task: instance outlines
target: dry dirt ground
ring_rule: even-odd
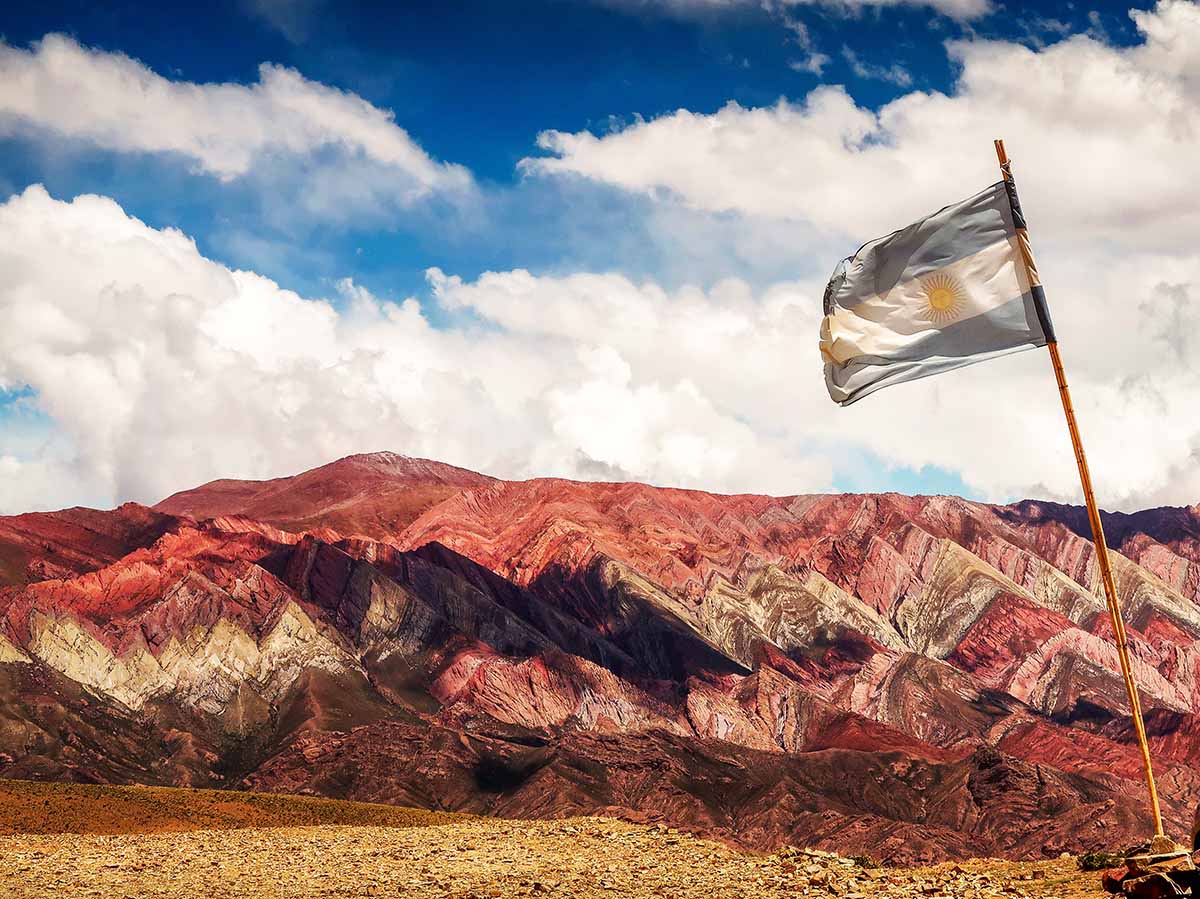
[[[225,816],[222,822],[191,830],[151,825],[159,832],[114,832],[113,815],[99,819],[106,833],[50,833],[42,823],[39,833],[13,833],[13,792],[0,783],[0,824],[9,830],[0,840],[0,896],[21,899],[64,897],[229,899],[316,899],[320,897],[502,897],[742,899],[807,896],[990,899],[996,897],[1080,899],[1101,897],[1097,874],[1078,872],[1073,858],[1028,864],[981,859],[923,869],[869,868],[827,853],[793,849],[770,855],[749,854],[660,827],[639,826],[602,818],[525,822],[359,807],[352,814],[393,816],[389,822],[294,824],[306,814],[351,815],[288,797],[262,797],[169,790],[157,824],[170,823],[175,804],[208,806],[207,814]],[[106,805],[102,795],[84,796],[77,809]],[[127,796],[125,813],[156,797]],[[273,826],[260,802],[280,816],[287,826]],[[37,790],[27,788],[17,793],[36,807]],[[86,830],[81,815],[74,815],[72,831]],[[229,823],[248,816],[258,820],[250,827]],[[58,799],[69,799],[74,788],[64,788]],[[240,811],[230,814],[218,807],[231,804]]]
[[[393,827],[423,826],[469,820],[472,816],[376,804],[287,795],[204,789],[47,783],[0,779],[0,835],[49,833],[114,834],[316,825],[369,825]]]

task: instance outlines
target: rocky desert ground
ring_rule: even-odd
[[[17,899],[76,897],[139,899],[299,899],[399,896],[480,899],[487,897],[673,897],[677,899],[769,899],[802,896],[986,899],[994,897],[1082,899],[1101,896],[1098,874],[1081,872],[1071,856],[1038,863],[979,859],[922,868],[885,867],[816,850],[788,848],[769,854],[747,853],[661,825],[636,825],[599,817],[544,821],[521,821],[461,816],[325,800],[207,791],[5,783],[0,790],[0,895]],[[52,832],[51,816],[61,815],[64,827],[77,832]]]

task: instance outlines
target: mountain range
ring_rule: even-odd
[[[1084,509],[1042,502],[990,505],[944,496],[861,495],[731,496],[629,483],[501,480],[433,461],[377,452],[346,458],[299,475],[267,481],[216,480],[148,507],[130,503],[106,512],[81,508],[0,518],[0,776],[38,780],[220,787],[306,794],[523,818],[600,814],[667,824],[756,849],[805,844],[905,863],[987,855],[1027,858],[1135,843],[1151,829],[1140,765]],[[1104,515],[1169,830],[1182,837],[1200,795],[1200,506]]]

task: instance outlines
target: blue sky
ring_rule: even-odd
[[[878,196],[846,190],[864,214],[833,219],[778,210],[752,193],[764,185],[723,185],[720,200],[672,180],[669,155],[658,173],[641,172],[642,156],[597,161],[538,142],[542,132],[594,136],[619,156],[620,138],[721,121],[732,103],[745,112],[746,156],[782,150],[756,141],[754,115],[774,121],[812,114],[812,98],[833,85],[845,90],[838,123],[900,107],[910,97],[964,97],[963,69],[987,63],[954,55],[947,42],[1028,50],[1049,62],[1063,43],[1081,39],[1115,59],[1147,39],[1127,4],[1024,4],[963,0],[892,4],[731,0],[641,0],[356,4],[249,0],[205,5],[40,3],[9,6],[0,16],[0,33],[18,66],[35,66],[47,35],[61,35],[68,53],[107,64],[124,53],[146,78],[193,85],[223,103],[213,85],[260,86],[260,64],[271,63],[297,74],[289,89],[309,97],[330,89],[370,112],[395,117],[390,142],[410,141],[441,180],[414,200],[365,142],[358,151],[327,137],[301,151],[275,145],[230,162],[197,139],[162,134],[143,146],[136,135],[156,123],[121,119],[138,101],[116,97],[110,118],[82,131],[56,112],[50,96],[0,116],[0,192],[5,198],[44,184],[50,205],[87,193],[105,197],[158,234],[174,228],[195,242],[199,255],[230,269],[255,272],[348,320],[362,290],[386,310],[414,296],[424,322],[473,349],[507,333],[509,354],[537,351],[546,334],[535,322],[518,335],[510,315],[479,293],[483,273],[525,271],[567,293],[591,290],[576,277],[607,275],[614,290],[666,291],[672,310],[688,310],[693,289],[707,296],[706,314],[719,318],[726,282],[734,281],[756,298],[745,314],[762,318],[778,285],[814,294],[838,257],[895,219],[873,212]],[[721,489],[888,489],[1006,499],[1034,490],[1069,498],[1073,487],[1060,475],[1001,476],[986,447],[956,458],[893,451],[887,442],[802,434],[800,422],[774,422],[785,402],[757,412],[739,408],[735,382],[698,388],[696,417],[654,439],[653,460],[604,447],[603,435],[561,436],[575,426],[547,411],[529,411],[558,387],[528,387],[528,377],[518,387],[535,391],[511,409],[504,398],[481,401],[499,429],[539,426],[566,443],[529,444],[506,436],[495,453],[479,451],[467,432],[438,442],[435,418],[397,414],[393,449],[440,456],[512,476],[603,473]],[[10,466],[39,464],[38,453],[56,454],[71,476],[44,475],[69,487],[21,497],[22,502],[149,500],[172,479],[274,475],[343,449],[377,449],[387,430],[305,441],[300,431],[278,448],[263,442],[241,456],[222,455],[189,436],[198,463],[174,465],[163,479],[144,481],[130,472],[145,460],[121,457],[120,439],[89,424],[31,363],[0,374],[0,423],[7,425]],[[615,351],[609,375],[646,403],[695,387],[684,359],[667,373],[640,362],[618,340],[597,348],[555,331],[555,354]],[[746,457],[710,435],[727,433],[779,461],[774,477],[703,465],[678,448],[712,440],[710,456]],[[957,198],[937,193],[900,207],[909,215]],[[561,158],[569,171],[553,174],[521,160]],[[264,132],[304,129],[305,121],[263,121]],[[1181,435],[1159,481],[1185,452],[1190,435]],[[878,137],[864,137],[854,153],[864,162]],[[153,414],[124,402],[121,413],[139,421]],[[630,420],[631,433],[641,440],[653,424]],[[439,294],[430,268],[452,279]],[[798,143],[794,167],[798,179],[807,164]],[[709,182],[739,176],[717,165]],[[1141,488],[1138,497],[1162,494],[1160,484]],[[468,393],[488,377],[475,372]]]
[[[682,109],[710,114],[732,100],[746,107],[770,106],[781,98],[799,100],[820,83],[845,84],[858,103],[873,109],[911,89],[947,91],[955,72],[941,45],[965,33],[1038,43],[1101,25],[1114,40],[1130,40],[1133,30],[1125,4],[1030,4],[1001,10],[978,21],[959,23],[921,7],[898,6],[850,15],[816,6],[789,11],[830,59],[820,75],[789,67],[806,55],[781,19],[753,3],[689,15],[640,4],[607,4],[565,1],[339,4],[313,2],[268,4],[276,13],[264,16],[251,2],[206,4],[78,3],[17,4],[0,15],[0,32],[12,45],[27,45],[54,31],[70,35],[86,46],[128,54],[164,76],[182,81],[253,83],[264,60],[294,67],[310,79],[345,89],[396,115],[396,119],[432,157],[466,165],[489,190],[488,222],[432,224],[427,218],[307,227],[297,232],[265,220],[237,187],[223,189],[204,176],[191,176],[173,160],[147,156],[131,159],[79,145],[59,144],[47,155],[46,142],[12,138],[3,144],[0,184],[9,192],[40,181],[57,197],[92,191],[113,197],[129,212],[156,226],[180,226],[208,255],[262,272],[301,292],[321,293],[332,279],[348,277],[394,294],[421,290],[424,270],[434,265],[470,278],[485,270],[523,267],[537,271],[578,265],[650,275],[659,260],[626,249],[601,235],[638,227],[638,214],[625,203],[608,209],[583,246],[564,235],[560,220],[571,217],[575,197],[524,183],[517,162],[536,152],[535,138],[543,129],[602,132],[617,124]],[[870,69],[904,68],[912,85],[856,74],[844,50]],[[588,210],[603,209],[603,198],[591,196]],[[702,272],[698,280],[713,280],[724,273]]]

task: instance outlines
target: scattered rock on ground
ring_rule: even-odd
[[[1102,896],[1099,874],[1080,871],[1073,857],[1033,863],[983,859],[920,868],[870,867],[871,862],[811,849],[788,848],[770,855],[745,853],[714,842],[697,839],[667,827],[633,825],[609,819],[587,818],[536,822],[478,819],[426,827],[327,826],[113,835],[45,834],[0,837],[0,895],[17,899],[100,896],[145,899],[235,899],[402,896],[417,899],[493,899],[497,897],[687,899],[772,899],[833,896],[841,899],[1095,899]]]

